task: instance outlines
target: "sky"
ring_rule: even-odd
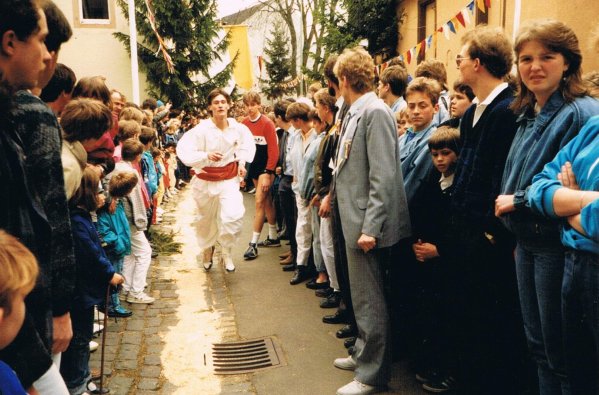
[[[258,3],[260,0],[216,0],[219,9],[218,14],[219,17],[223,17],[234,13],[246,8],[248,8]]]

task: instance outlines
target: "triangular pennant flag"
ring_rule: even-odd
[[[418,43],[415,48],[415,55],[419,57],[421,56],[421,52],[423,41],[422,41]]]
[[[388,62],[386,62],[382,64],[381,67],[381,74],[388,66]]]
[[[477,2],[477,6],[484,14],[486,11],[485,4],[485,0],[476,0]]]
[[[465,7],[461,12],[462,16],[464,19],[466,25],[472,24],[471,23],[469,12],[467,7]]]
[[[406,60],[409,65],[411,62],[411,50],[408,50],[406,53]]]
[[[491,8],[491,0],[485,0],[485,4],[487,8]]]
[[[461,25],[465,27],[466,25],[465,19],[464,18],[462,14],[462,12],[460,12],[456,14],[455,18],[459,21]]]
[[[468,9],[473,15],[474,11],[474,0],[472,0],[467,6]]]
[[[427,48],[430,48],[431,47],[433,35],[432,34],[428,36],[426,40]]]
[[[420,47],[418,53],[419,53],[419,57],[423,58],[425,57],[426,47],[426,41],[424,40],[422,40],[420,44],[419,42]]]
[[[447,40],[449,40],[450,39],[449,35],[449,31],[450,29],[447,23],[446,25],[445,23],[444,27],[441,27],[441,33],[442,31],[444,35]]]
[[[447,26],[449,27],[449,30],[455,34],[457,32],[454,24],[451,20],[447,22]],[[449,38],[448,36],[445,37]],[[451,18],[454,19],[456,18]]]
[[[437,38],[437,34],[438,34],[436,30],[432,35],[432,41],[431,45],[435,48],[436,48]]]

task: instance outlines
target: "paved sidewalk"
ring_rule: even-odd
[[[243,261],[242,256],[250,236],[253,213],[253,195],[244,194],[246,214],[240,243],[233,250],[237,271],[230,274],[225,272],[221,265],[216,265],[207,274],[197,260],[198,249],[195,238],[195,205],[188,186],[165,207],[164,221],[156,229],[177,232],[176,240],[184,243],[182,254],[154,259],[148,277],[148,293],[157,299],[152,305],[123,304],[135,312],[129,319],[109,320],[106,340],[105,385],[115,394],[186,394],[215,395],[219,394],[296,395],[334,394],[336,389],[352,380],[353,374],[332,367],[334,358],[346,355],[342,342],[334,337],[334,332],[341,326],[322,324],[321,319],[324,314],[330,314],[334,311],[318,308],[318,298],[302,284],[291,286],[287,283],[292,274],[281,272],[277,256],[288,247],[260,248],[258,260]],[[212,344],[273,335],[281,346],[288,365],[256,373],[226,376],[215,375],[207,363]],[[403,368],[394,365],[390,394],[420,394],[424,393]],[[100,349],[93,353],[90,364],[92,368],[100,368]]]

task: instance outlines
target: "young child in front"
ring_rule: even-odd
[[[76,280],[75,293],[72,303],[71,314],[73,337],[68,348],[62,355],[60,371],[71,395],[76,395],[97,389],[92,381],[89,366],[89,343],[93,336],[94,305],[104,303],[108,285],[116,286],[123,283],[124,278],[117,273],[105,253],[93,222],[90,213],[103,206],[105,201],[104,191],[99,187],[100,183],[99,177],[93,169],[89,167],[84,170],[80,187],[70,201],[71,226],[74,244],[77,276]]]
[[[118,172],[115,171],[108,184],[108,189],[111,202],[97,212],[98,218],[97,227],[99,235],[106,245],[104,247],[106,253],[117,273],[122,274],[124,257],[131,254],[131,237],[128,219],[125,213],[124,202],[131,193],[138,183],[138,179],[135,173],[122,171]],[[111,288],[111,295],[107,311],[108,317],[128,317],[132,315],[132,312],[121,305],[118,293],[118,287]]]
[[[448,226],[450,219],[449,209],[455,168],[459,153],[460,130],[443,125],[434,131],[427,142],[434,167],[420,186],[410,210],[413,233],[416,241],[412,246],[417,261],[421,263],[422,295],[420,310],[422,313],[419,320],[421,329],[422,343],[420,354],[421,358],[417,379],[423,383],[423,388],[430,392],[444,392],[455,388],[456,383],[450,363],[453,359],[454,336],[450,330],[451,316],[448,312],[452,307],[450,287],[456,283],[451,280],[451,265],[443,257],[443,248],[447,243],[446,239]]]
[[[22,326],[25,315],[25,308],[24,299],[34,287],[39,271],[36,259],[30,251],[14,237],[0,229],[0,350],[9,345],[14,339]],[[25,395],[26,392],[12,369],[0,360],[0,395]]]
[[[397,126],[397,137],[399,138],[405,134],[407,130],[411,127],[411,123],[410,123],[408,110],[409,109],[405,108],[401,110],[396,112],[395,114]]]

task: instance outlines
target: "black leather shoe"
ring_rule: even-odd
[[[315,296],[323,298],[325,298],[329,296],[334,292],[333,288],[328,287],[330,288],[321,289],[317,289],[315,292]]]
[[[333,292],[330,296],[324,299],[320,302],[320,307],[323,308],[335,308],[339,307],[340,303],[341,297],[339,292]]]
[[[346,324],[348,321],[346,315],[337,311],[335,314],[323,316],[322,320],[324,323],[331,324]]]
[[[329,283],[328,281],[320,283],[317,282],[316,279],[314,279],[305,284],[307,288],[316,290],[317,289],[324,289],[329,288]]]
[[[295,285],[303,282],[309,279],[310,278],[310,274],[309,274],[307,269],[303,266],[298,266],[296,269],[295,273],[290,282],[291,285]]]
[[[348,349],[353,346],[354,346],[357,338],[355,337],[349,337],[344,340],[344,346],[347,350]]]
[[[296,268],[296,267],[295,263],[292,263],[282,266],[282,270],[286,272],[294,271]]]
[[[342,339],[340,338],[345,338],[352,337],[357,335],[357,331],[356,330],[353,326],[348,324],[343,327],[336,332],[336,337]]]

